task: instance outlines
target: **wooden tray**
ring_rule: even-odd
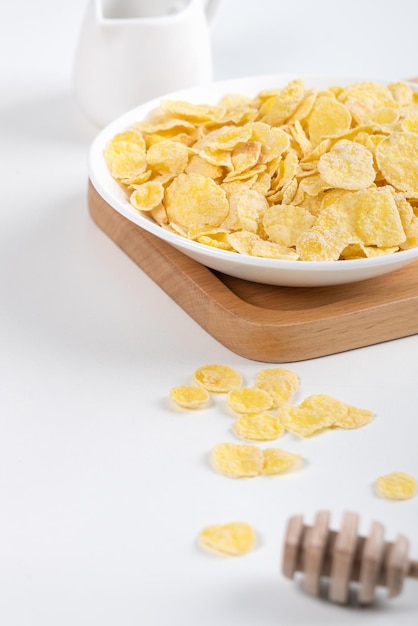
[[[268,286],[233,278],[211,270],[187,257],[169,245],[143,230],[119,214],[98,193],[90,182],[87,195],[89,211],[96,224],[191,317],[224,346],[246,358],[264,362],[293,362],[341,352],[418,333],[418,261],[388,275],[354,284],[320,288],[296,288]]]

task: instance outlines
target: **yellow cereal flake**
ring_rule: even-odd
[[[247,189],[235,193],[230,199],[230,205],[235,205],[236,209],[236,213],[241,227],[244,231],[257,233],[264,213],[268,206],[267,200],[263,195],[256,191],[251,189]]]
[[[296,243],[296,250],[302,260],[319,261],[334,261],[339,259],[342,252],[348,244],[356,243],[360,240],[354,229],[352,218],[350,214],[345,208],[345,195],[341,200],[324,208],[320,213],[317,219],[311,229],[300,236]]]
[[[271,98],[269,109],[262,120],[272,126],[278,126],[286,122],[287,119],[294,113],[304,97],[305,91],[303,83],[301,80],[295,80],[290,82],[287,86],[280,90],[279,93]]]
[[[273,399],[275,407],[277,407],[286,402],[298,391],[299,381],[298,376],[292,371],[285,368],[269,368],[267,369],[262,369],[257,373],[255,385],[268,392]]]
[[[418,92],[402,80],[385,85],[375,81],[361,81],[344,86],[332,85],[324,89],[308,89],[299,78],[280,88],[261,91],[253,97],[226,93],[217,104],[194,103],[177,100],[164,100],[147,118],[111,138],[103,152],[110,174],[124,187],[134,209],[146,212],[157,224],[181,236],[221,250],[269,259],[296,260],[302,262],[337,261],[386,255],[418,246]],[[414,205],[414,215],[404,211],[408,200]]]
[[[124,183],[129,184],[146,171],[146,152],[145,141],[142,135],[139,131],[133,129],[115,135],[105,148],[104,157],[111,173],[115,179]]]
[[[223,167],[210,163],[205,159],[198,155],[193,155],[190,159],[185,169],[185,173],[192,175],[195,174],[214,179],[220,179],[223,174]]]
[[[183,408],[190,409],[200,409],[208,403],[210,397],[208,392],[205,388],[189,385],[183,385],[173,388],[170,392],[170,396],[175,403]]]
[[[414,194],[418,194],[418,134],[410,132],[397,132],[389,136],[379,143],[376,149],[376,158],[378,166],[388,183],[392,185],[398,190]]]
[[[263,227],[270,240],[285,246],[290,247],[295,246],[301,234],[309,230],[315,220],[310,211],[301,206],[285,205],[274,205],[269,207],[264,211],[263,218]]]
[[[347,405],[347,413],[338,418],[333,422],[332,426],[341,428],[346,429],[353,429],[361,427],[371,422],[374,416],[373,412],[367,409],[363,409],[353,406]]]
[[[224,191],[210,178],[198,175],[191,175],[181,174],[167,187],[165,195],[165,206],[169,220],[187,228],[193,225],[218,227],[229,213],[229,205]]]
[[[353,141],[344,139],[337,142],[330,151],[321,156],[318,163],[318,170],[323,181],[331,187],[339,188],[349,190],[355,190],[364,189],[368,187],[373,183],[376,176],[373,160],[373,154],[364,146]]]
[[[156,143],[149,148],[147,152],[147,161],[150,168],[155,171],[165,174],[177,175],[183,172],[188,164],[189,154],[189,150],[184,144],[169,140]]]
[[[336,136],[346,131],[350,128],[352,119],[350,112],[342,103],[333,98],[320,97],[316,99],[315,103],[307,119],[307,125],[309,137],[311,141],[314,145],[318,145],[326,136]]]
[[[380,497],[393,500],[406,500],[411,498],[416,494],[417,488],[417,480],[405,472],[396,471],[389,474],[377,478],[375,482],[375,491]]]
[[[235,478],[255,477],[262,473],[264,458],[262,450],[253,445],[226,443],[220,443],[215,446],[212,451],[212,463],[215,470],[226,477]]]
[[[243,439],[253,441],[268,441],[277,439],[283,434],[284,429],[277,417],[267,413],[257,413],[253,414],[242,414],[237,420],[234,425],[234,431],[237,436]]]
[[[367,246],[377,246],[380,248],[386,248],[390,246],[396,246],[405,241],[406,237],[398,209],[393,194],[388,186],[385,187],[365,189],[349,195],[344,196],[343,202],[354,220],[355,228],[357,234],[361,242]],[[352,241],[348,243],[356,243]]]
[[[233,151],[231,157],[234,172],[242,172],[247,170],[256,166],[259,160],[261,153],[261,143],[256,141],[246,141],[248,142],[236,146]]]
[[[348,101],[357,101],[366,105],[373,110],[380,108],[394,105],[395,101],[391,92],[388,86],[372,81],[363,81],[346,86],[339,95],[339,100],[345,103]]]
[[[264,462],[262,470],[262,474],[267,475],[276,475],[286,473],[296,469],[300,464],[302,456],[299,454],[292,453],[278,448],[268,448],[263,451]]]
[[[235,369],[225,365],[214,364],[210,364],[201,367],[196,370],[193,375],[194,381],[200,386],[212,393],[227,393],[242,386],[243,382],[242,377]]]
[[[257,413],[268,410],[273,407],[273,400],[268,392],[258,387],[243,387],[239,389],[234,389],[228,393],[227,400],[229,407],[238,414],[246,414]]]
[[[196,123],[209,122],[221,120],[225,113],[225,108],[221,106],[201,104],[195,104],[183,101],[173,100],[162,100],[161,105],[162,109],[175,117],[184,118],[189,121]]]
[[[296,406],[286,403],[279,408],[278,415],[279,420],[287,431],[302,437],[308,437],[333,425],[336,421],[344,418],[347,413],[348,409],[345,403],[325,394],[318,394],[310,396],[303,400],[301,404]]]
[[[275,242],[265,240],[258,237],[252,242],[250,253],[252,256],[256,256],[264,258],[288,260],[297,260],[299,255],[291,248],[284,246]]]
[[[162,184],[156,181],[148,181],[136,186],[130,197],[130,202],[137,210],[144,211],[149,211],[159,206],[164,198],[164,188]]]
[[[418,134],[418,114],[411,114],[406,117],[401,123],[401,127],[402,131],[407,132],[411,132],[417,134]]]
[[[231,523],[212,525],[203,528],[199,535],[199,542],[201,546],[217,553],[230,556],[237,556],[246,554],[253,549],[256,541],[256,535],[252,526],[244,522],[229,522]]]
[[[269,163],[282,154],[290,147],[290,140],[288,134],[283,129],[271,126],[263,122],[254,122],[249,125],[252,133],[252,140],[261,143],[260,163]]]

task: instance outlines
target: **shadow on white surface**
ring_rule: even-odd
[[[349,625],[394,625],[398,618],[407,619],[410,613],[412,625],[417,612],[417,607],[411,604],[387,600],[384,593],[377,593],[375,603],[366,607],[357,605],[355,591],[351,595],[349,604],[343,606],[332,604],[324,597],[313,597],[304,592],[301,578],[296,581],[287,581],[282,578],[261,580],[259,579],[250,585],[242,586],[239,590],[235,587],[224,602],[222,610],[226,617],[229,611],[231,616],[239,610],[241,616],[240,620],[243,625],[257,623],[261,626],[285,626],[296,625],[300,626]]]

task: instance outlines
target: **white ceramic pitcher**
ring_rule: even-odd
[[[74,61],[74,86],[76,97],[89,118],[98,126],[102,127],[124,112],[144,102],[168,92],[209,82],[212,78],[212,61],[209,24],[221,0],[89,0],[79,38]]]

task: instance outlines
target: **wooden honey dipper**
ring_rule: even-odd
[[[370,604],[374,598],[375,586],[387,586],[388,597],[392,598],[401,593],[405,577],[418,578],[418,561],[408,560],[409,542],[405,535],[399,534],[393,543],[385,541],[383,524],[373,521],[368,538],[358,536],[359,517],[356,513],[348,512],[344,514],[339,533],[329,529],[330,512],[321,510],[316,516],[312,527],[306,526],[302,515],[295,515],[289,519],[286,532],[283,552],[282,571],[285,577],[292,579],[296,572],[304,572],[304,586],[307,592],[319,596],[321,577],[330,577],[328,596],[330,601],[342,604],[348,603],[350,582],[358,582],[358,600],[360,604]]]

